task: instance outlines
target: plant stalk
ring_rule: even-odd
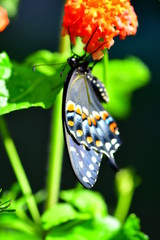
[[[47,188],[47,192],[46,209],[50,208],[58,202],[59,193],[61,176],[62,163],[63,155],[63,150],[64,144],[63,139],[62,122],[61,118],[62,114],[61,105],[62,107],[62,91],[63,93],[62,89],[61,91],[57,96],[54,106],[54,111],[52,111],[51,130],[50,147],[49,162],[48,167]]]
[[[131,204],[133,197],[133,192],[131,192],[131,193],[126,196],[126,195],[121,194],[119,195],[117,204],[116,209],[114,214],[115,218],[116,218],[122,223],[124,222],[128,214]]]
[[[115,183],[118,198],[117,205],[116,207],[114,216],[118,219],[123,223],[127,216],[131,203],[135,189],[140,183],[140,178],[137,176],[135,174],[132,170],[128,169],[121,169],[121,171],[120,172],[116,174]]]
[[[33,219],[36,223],[39,223],[40,217],[39,211],[34,197],[28,180],[24,170],[20,159],[14,143],[11,137],[4,118],[1,115],[0,120],[0,132],[3,142],[5,148],[9,159],[15,174],[17,179],[19,183],[23,194],[26,198],[26,202],[28,206],[29,211]]]
[[[109,63],[108,55],[108,51],[106,50],[104,54],[103,61],[103,67],[104,65],[103,70],[103,81],[105,85],[106,86],[107,86],[108,74],[108,61]]]
[[[50,208],[58,202],[59,193],[61,177],[62,164],[63,154],[64,145],[62,123],[62,100],[63,90],[61,90],[61,91],[57,96],[56,100],[54,104],[54,111],[52,112],[51,127],[50,148],[49,159],[48,168],[47,183],[46,181],[47,187],[47,192],[46,209]],[[59,51],[60,53],[64,53],[68,55],[70,54],[70,49],[69,38],[67,37],[62,37],[61,35],[60,40]]]

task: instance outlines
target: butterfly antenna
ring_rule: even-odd
[[[85,47],[85,51],[84,58],[86,55],[88,46],[90,42],[98,28],[98,24],[95,29],[89,39]]]
[[[34,65],[32,68],[32,69],[35,73],[36,68],[44,66],[53,66],[65,64],[67,62],[63,63],[59,63],[55,64],[50,63],[52,64],[47,63]]]
[[[87,59],[93,54],[98,51],[101,47],[107,43],[108,42],[105,42],[103,43],[95,50],[86,57],[85,60]]]
[[[62,69],[60,75],[61,78],[62,76],[64,71],[68,63],[66,61],[66,63]]]
[[[68,32],[70,40],[70,47],[72,53],[73,51],[73,46],[71,42],[71,37],[69,27],[68,25]]]

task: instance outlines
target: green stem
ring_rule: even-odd
[[[54,104],[54,111],[52,112],[51,127],[50,148],[49,158],[48,169],[47,182],[46,180],[47,190],[46,209],[50,208],[58,202],[59,193],[61,177],[62,164],[63,154],[64,145],[62,125],[62,98],[63,90],[61,90],[61,91],[57,96],[56,100]],[[64,53],[67,55],[65,56],[70,55],[70,47],[69,40],[68,36],[64,37],[61,36],[60,39],[59,51],[60,53]]]
[[[138,176],[136,176],[134,172],[132,170],[128,169],[121,169],[121,171],[120,172],[116,174],[115,182],[118,198],[117,205],[116,207],[114,216],[118,219],[123,223],[126,218],[129,211],[135,188],[139,185],[140,181]]]
[[[104,52],[103,63],[103,67],[104,65],[103,70],[103,81],[105,85],[106,86],[107,86],[108,72],[108,63],[109,59],[108,58],[108,54],[107,49],[105,53]]]
[[[132,200],[133,196],[133,192],[131,193],[126,196],[127,195],[120,194],[118,200],[115,212],[114,214],[115,218],[116,218],[121,222],[123,223],[125,220],[128,214]]]
[[[52,112],[51,129],[50,149],[49,162],[48,170],[47,183],[47,193],[46,208],[50,208],[51,207],[55,204],[57,203],[58,199],[60,185],[61,173],[63,154],[63,149],[64,145],[63,141],[62,120],[61,121],[62,112],[61,108],[62,102],[62,89],[61,91],[57,96],[54,106],[54,111]]]
[[[38,223],[40,218],[39,212],[33,195],[32,192],[30,185],[24,170],[18,154],[16,148],[8,130],[6,123],[3,117],[1,115],[0,120],[0,131],[4,146],[8,155],[9,159],[15,174],[19,183],[24,196],[26,197],[26,201],[28,206],[28,208],[33,219],[36,223]]]
[[[51,127],[50,148],[49,161],[48,165],[47,186],[47,193],[46,208],[50,208],[51,207],[58,202],[59,193],[61,176],[62,163],[63,155],[64,142],[62,126],[62,98],[63,90],[61,90],[61,91],[57,96],[54,106],[54,111],[52,114]],[[66,55],[70,55],[70,49],[69,40],[68,36],[64,37],[60,36],[59,52],[62,53],[66,53]]]

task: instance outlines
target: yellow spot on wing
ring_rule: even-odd
[[[101,147],[103,145],[101,141],[100,140],[96,140],[96,145],[97,147]]]
[[[89,144],[93,142],[93,140],[91,136],[88,136],[87,139],[87,141]]]
[[[83,135],[83,131],[79,129],[75,132],[77,132],[77,136],[80,137]]]
[[[72,127],[74,126],[74,122],[70,120],[69,119],[68,124],[71,128]]]
[[[68,103],[67,107],[67,111],[72,112],[75,110],[75,106],[74,103],[70,102],[71,103]]]
[[[76,108],[76,113],[80,115],[81,115],[82,112],[80,107],[78,105]]]

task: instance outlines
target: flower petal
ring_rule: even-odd
[[[86,52],[90,53],[94,52],[94,59],[98,59],[103,57],[102,49],[109,48],[114,44],[113,38],[119,34],[120,39],[124,39],[128,35],[135,35],[138,25],[137,17],[134,11],[134,9],[131,5],[129,0],[72,0],[68,0],[65,5],[63,23],[62,35],[70,34],[71,43],[75,44],[75,40],[77,36],[81,37],[83,43],[86,44],[90,41],[87,47]],[[98,49],[96,54],[95,52],[97,48]],[[96,32],[93,34],[94,30]]]

